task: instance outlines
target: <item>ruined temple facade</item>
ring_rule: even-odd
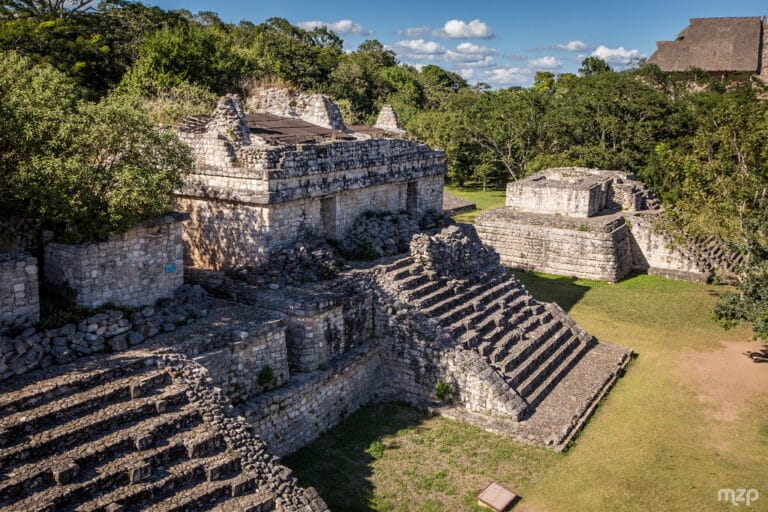
[[[674,243],[671,237],[654,228],[663,210],[659,201],[633,176],[622,172],[582,168],[555,168],[539,172],[523,180],[509,183],[507,187],[506,206],[486,212],[477,218],[476,227],[482,241],[499,253],[502,263],[510,267],[603,281],[616,282],[633,271],[652,273],[688,280],[704,282],[711,278],[712,269],[705,264],[697,251],[685,244]]]
[[[324,97],[294,98],[286,91],[274,90],[249,101],[251,107],[262,111],[246,114],[237,99],[231,96],[222,98],[212,116],[200,116],[188,119],[178,127],[179,137],[192,148],[197,164],[178,195],[179,209],[190,213],[191,219],[184,227],[187,263],[196,267],[222,269],[263,262],[268,252],[306,235],[319,235],[335,239],[343,238],[356,217],[366,211],[404,211],[416,217],[430,210],[441,210],[443,181],[446,168],[444,153],[401,137],[390,117],[381,129],[361,128],[357,130],[344,126],[336,107]]]

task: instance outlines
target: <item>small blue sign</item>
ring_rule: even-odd
[[[169,264],[165,266],[165,273],[169,274],[171,273],[175,273],[176,271],[176,265],[174,264]]]

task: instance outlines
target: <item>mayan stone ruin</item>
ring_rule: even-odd
[[[681,237],[677,240],[656,226],[664,210],[660,203],[641,182],[624,172],[571,167],[548,169],[507,185],[506,206],[485,212],[477,218],[476,227],[483,242],[497,251],[503,264],[509,267],[610,282],[619,281],[633,271],[657,274],[680,279],[705,282],[715,275],[724,280],[733,276],[739,258],[726,250],[714,239],[698,240]]]
[[[180,213],[112,239],[102,249],[46,247],[46,254],[85,250],[82,268],[89,302],[109,297],[132,308],[109,306],[76,322],[50,329],[8,322],[0,333],[0,506],[5,510],[127,510],[324,511],[328,508],[315,489],[303,487],[277,457],[302,448],[367,402],[396,400],[469,422],[522,441],[561,450],[573,439],[627,365],[633,351],[597,341],[556,304],[536,301],[506,268],[508,253],[487,248],[472,226],[457,226],[442,215],[444,154],[402,137],[389,113],[380,128],[342,127],[333,118],[337,110],[327,98],[296,97],[296,93],[268,91],[256,102],[222,97],[214,114],[186,119],[177,129],[196,155],[197,167],[177,196]],[[608,258],[615,253],[609,244],[624,217],[607,224],[589,215],[621,203],[635,214],[655,203],[625,175],[593,173],[576,187],[538,188],[528,207],[542,208],[557,196],[582,216],[575,222],[596,223],[584,236]],[[0,259],[21,285],[2,290],[3,319],[36,314],[30,280],[37,270],[34,259]],[[135,296],[132,275],[144,289],[144,301]],[[614,261],[614,277],[625,271],[626,261]],[[111,274],[100,274],[106,260],[114,263]],[[120,254],[135,260],[138,266],[125,266]]]

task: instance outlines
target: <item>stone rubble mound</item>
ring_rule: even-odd
[[[335,276],[343,265],[343,261],[335,255],[333,248],[325,239],[317,237],[306,237],[301,240],[287,246],[270,251],[267,262],[256,266],[248,266],[238,267],[228,272],[229,277],[244,281],[254,286],[278,289],[287,286],[298,286],[304,283],[310,283],[329,279]]]
[[[427,211],[418,221],[408,214],[402,213],[376,212],[367,212],[359,216],[346,236],[339,245],[339,251],[347,259],[357,261],[368,261],[389,256],[406,253],[409,249],[409,245],[413,236],[423,230],[434,230],[453,223],[449,216],[435,211]]]
[[[172,299],[161,300],[154,306],[149,306],[136,310],[126,310],[106,308],[87,317],[78,323],[70,323],[58,328],[50,329],[31,327],[12,335],[0,335],[0,381],[39,368],[46,368],[55,363],[66,363],[87,355],[106,351],[115,352],[137,345],[160,333],[173,331],[178,327],[207,315],[207,295],[201,287],[185,284],[178,289]]]

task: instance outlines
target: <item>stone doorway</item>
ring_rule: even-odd
[[[320,229],[322,235],[331,238],[337,238],[337,196],[329,196],[327,197],[321,198],[320,219],[321,222]]]
[[[419,212],[418,195],[418,181],[412,181],[407,183],[406,210],[409,215],[415,215]]]

